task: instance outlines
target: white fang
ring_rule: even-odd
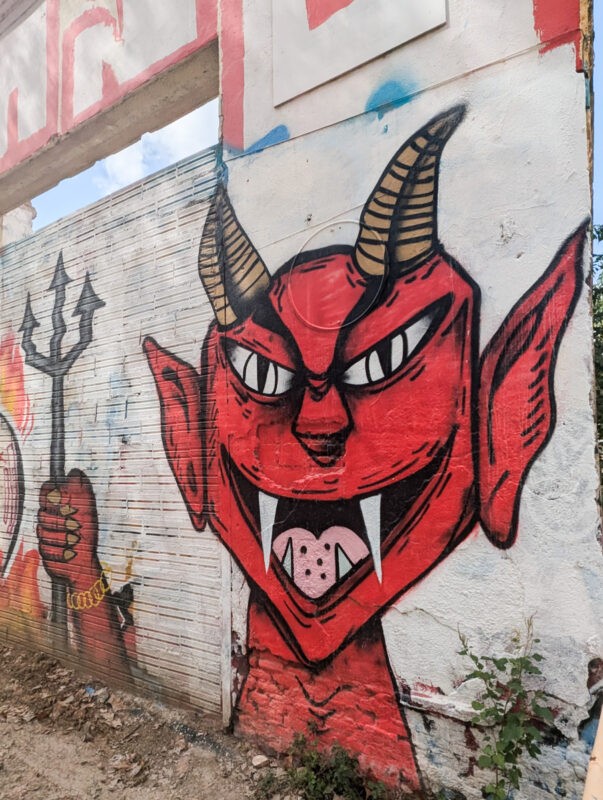
[[[259,491],[258,493],[261,531],[261,537],[264,559],[265,570],[268,572],[270,561],[272,546],[272,537],[278,499]]]
[[[287,544],[281,565],[286,572],[290,578],[293,578],[293,550],[292,539],[289,539]]]
[[[374,495],[360,500],[360,506],[365,526],[369,546],[373,560],[375,572],[380,583],[382,579],[381,550],[381,495]]]
[[[352,570],[353,564],[347,556],[344,550],[338,545],[336,545],[337,563],[337,579],[340,580]]]

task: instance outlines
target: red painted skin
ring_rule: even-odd
[[[79,470],[72,470],[66,478],[58,485],[50,481],[42,485],[40,492],[40,506],[37,530],[39,548],[46,571],[53,578],[65,582],[68,592],[76,595],[89,592],[98,580],[105,581],[97,553],[98,537],[98,520],[94,493],[88,477]],[[85,662],[99,666],[105,671],[120,672],[126,676],[129,672],[120,628],[115,610],[106,597],[93,606],[81,612],[73,612],[80,648],[80,655]],[[74,553],[73,557],[66,561],[65,553]],[[72,542],[76,535],[80,540]]]
[[[196,370],[147,338],[145,348],[161,400],[163,438],[167,456],[196,529],[210,523],[247,575],[253,589],[249,620],[249,671],[238,702],[238,728],[280,751],[311,722],[327,744],[337,741],[362,756],[362,764],[387,781],[418,788],[419,780],[406,721],[399,710],[377,618],[385,609],[439,563],[473,529],[479,516],[490,539],[499,547],[509,546],[515,538],[520,490],[529,467],[548,440],[554,424],[553,374],[556,351],[579,294],[584,228],[565,242],[547,272],[513,309],[484,353],[478,381],[477,321],[478,289],[444,252],[434,255],[411,273],[397,279],[377,305],[346,326],[368,286],[346,251],[283,270],[273,280],[267,297],[282,334],[263,326],[254,314],[226,330],[211,326],[204,347],[201,381]],[[315,501],[348,500],[389,489],[423,470],[428,474],[382,541],[382,581],[368,558],[321,598],[312,601],[293,584],[273,554],[266,571],[258,522],[246,500],[256,489],[276,496]],[[437,324],[396,372],[375,385],[351,386],[341,382],[344,369],[426,310],[441,302]],[[298,374],[298,388],[275,398],[248,389],[228,360],[227,343],[239,344]],[[61,527],[56,515],[39,517],[40,549],[49,572],[80,586],[98,574],[98,560],[87,558],[97,535],[93,525],[83,525],[75,559],[58,567],[51,561],[47,530]],[[80,629],[89,649],[101,629],[104,639],[114,635],[115,626],[97,613],[81,613]],[[90,498],[81,501],[76,519],[90,506]],[[245,475],[247,490],[233,475]]]
[[[266,743],[281,753],[289,747],[295,733],[318,739],[325,748],[336,744],[357,755],[362,768],[384,782],[414,790],[420,785],[409,731],[400,709],[389,669],[385,646],[380,631],[372,631],[370,635],[359,635],[319,671],[300,663],[279,632],[261,603],[253,601],[250,606],[248,635],[249,671],[238,702],[237,732],[265,747]]]
[[[259,531],[254,529],[236,484],[221,478],[221,458],[209,460],[207,480],[212,489],[214,512],[209,519],[252,581],[268,595],[300,650],[300,657],[310,662],[322,661],[354,636],[359,627],[430,569],[466,530],[475,508],[470,500],[474,478],[471,439],[471,349],[472,287],[437,255],[413,274],[412,292],[402,278],[394,284],[387,298],[349,329],[343,345],[342,365],[351,363],[439,299],[452,295],[452,302],[435,336],[397,373],[377,386],[352,387],[346,392],[326,381],[322,396],[315,400],[308,385],[294,407],[289,398],[265,399],[248,390],[228,363],[223,344],[226,339],[235,341],[292,370],[299,370],[298,359],[309,374],[333,373],[335,348],[343,323],[366,291],[366,282],[357,275],[352,285],[345,279],[354,269],[349,256],[334,256],[318,269],[313,262],[275,280],[269,300],[294,339],[300,355],[294,354],[283,339],[248,319],[223,334],[215,328],[209,335],[207,349],[217,357],[209,380],[215,394],[210,413],[216,424],[215,451],[225,449],[238,469],[258,489],[276,496],[318,501],[344,499],[375,494],[427,466],[436,453],[447,450],[442,466],[411,509],[391,533],[391,545],[384,546],[382,583],[378,579],[369,561],[319,603],[306,598],[287,577],[273,555],[271,567],[266,573]],[[299,440],[306,433],[334,438],[346,426],[349,430],[341,456],[330,466],[318,465]],[[307,307],[295,312],[291,297],[309,297]],[[407,521],[413,516],[420,518],[416,525]]]

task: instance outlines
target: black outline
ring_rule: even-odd
[[[16,546],[23,514],[25,494],[25,488],[23,464],[20,446],[14,429],[5,415],[0,412],[0,418],[6,425],[11,434],[13,443],[15,448],[17,462],[18,502],[17,517],[14,531],[11,538],[6,554],[4,554],[4,561],[0,570],[0,578],[5,578],[9,564]]]

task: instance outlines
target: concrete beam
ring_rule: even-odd
[[[0,176],[0,216],[55,185],[61,180],[76,174],[101,159],[125,147],[138,139],[145,132],[158,129],[216,97],[219,92],[218,42],[214,41],[145,84],[116,104],[65,133],[54,138],[30,157]]]
[[[42,0],[0,0],[0,38],[22,22],[27,17],[44,1]]]

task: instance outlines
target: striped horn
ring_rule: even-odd
[[[465,106],[456,106],[433,119],[410,138],[398,151],[388,165],[364,207],[360,220],[360,230],[355,249],[355,258],[358,268],[368,276],[384,275],[389,260],[398,270],[406,271],[425,261],[437,246],[437,196],[439,163],[444,146],[465,115]]]
[[[198,264],[199,274],[219,325],[225,327],[248,315],[256,298],[267,290],[270,280],[270,275],[264,263],[248,238],[237,218],[224,188],[220,186],[214,195],[204,226],[199,252]]]

